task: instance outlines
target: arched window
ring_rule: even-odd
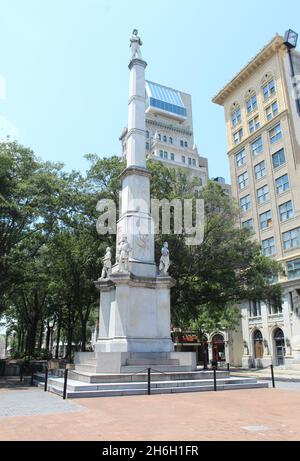
[[[262,358],[263,356],[263,337],[261,331],[257,330],[256,330],[253,335],[254,348],[254,352],[255,358]]]
[[[279,328],[277,328],[274,332],[275,353],[276,363],[278,365],[282,365],[284,364],[285,356],[285,340],[283,331]]]
[[[216,361],[225,361],[225,343],[223,335],[219,334],[215,334],[212,338],[212,350],[213,360]]]
[[[231,108],[231,117],[232,127],[234,128],[239,124],[241,123],[241,110],[239,104],[236,102],[234,102]]]
[[[263,78],[261,83],[264,100],[266,100],[272,96],[276,93],[275,82],[275,80],[272,74],[270,73],[266,73]]]
[[[255,92],[253,89],[249,89],[246,94],[246,102],[247,114],[251,114],[253,112],[257,110],[257,97]]]

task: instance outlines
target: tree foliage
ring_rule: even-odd
[[[101,273],[101,259],[108,244],[114,255],[115,235],[98,235],[95,226],[97,218],[96,204],[100,198],[112,198],[118,206],[121,183],[120,175],[126,164],[119,157],[101,158],[94,154],[86,155],[91,165],[85,176],[75,171],[67,173],[62,165],[43,161],[37,158],[32,151],[16,143],[0,143],[0,306],[17,337],[17,349],[30,355],[45,342],[48,349],[53,325],[56,332],[56,342],[67,342],[67,356],[71,359],[71,350],[74,343],[84,351],[89,339],[91,324],[96,321],[99,295],[93,283]],[[249,231],[237,226],[238,210],[234,201],[228,197],[216,183],[210,182],[204,187],[200,187],[199,179],[186,176],[182,170],[168,169],[161,162],[148,161],[148,168],[152,174],[151,185],[151,196],[159,199],[190,198],[200,198],[204,200],[205,208],[204,240],[199,246],[186,246],[185,235],[158,235],[156,241],[156,262],[160,256],[160,249],[165,239],[169,243],[171,263],[170,274],[177,281],[171,295],[173,326],[208,330],[233,328],[239,318],[238,303],[244,299],[262,299],[280,302],[281,293],[279,286],[270,283],[270,278],[280,270],[280,265],[273,260],[262,255],[260,247],[254,240]]]

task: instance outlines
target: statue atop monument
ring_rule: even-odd
[[[112,248],[108,247],[106,248],[106,252],[103,258],[103,266],[101,275],[101,279],[109,278],[109,277],[111,273],[111,265],[112,267],[111,260],[112,255],[111,253],[111,249]]]
[[[129,268],[128,262],[129,260],[129,253],[131,249],[126,236],[123,236],[121,239],[117,248],[117,254],[118,272],[128,272]]]
[[[159,267],[159,271],[161,275],[168,275],[168,270],[170,265],[169,252],[168,246],[168,242],[164,242],[163,246],[161,250],[161,255]]]
[[[142,42],[140,38],[137,34],[138,34],[138,30],[136,29],[134,29],[130,38],[130,45],[132,52],[132,59],[136,58],[141,59],[142,59],[141,51],[140,50],[140,46],[142,46]]]

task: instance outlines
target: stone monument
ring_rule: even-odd
[[[195,360],[192,353],[173,353],[174,348],[170,333],[170,289],[176,282],[168,275],[169,261],[168,243],[164,244],[158,271],[154,258],[154,226],[150,212],[150,174],[146,167],[146,155],[145,144],[146,140],[145,121],[145,69],[147,64],[142,58],[140,47],[142,43],[135,28],[130,39],[132,58],[129,64],[130,75],[129,80],[127,151],[127,166],[122,175],[122,184],[120,214],[117,226],[116,264],[110,269],[106,267],[101,278],[95,284],[100,292],[99,334],[95,346],[96,372],[110,372],[119,373],[126,370],[126,366],[136,364],[143,365],[180,364],[179,357],[183,358],[184,366],[194,370]]]

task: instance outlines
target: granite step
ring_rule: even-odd
[[[138,374],[128,373],[91,373],[75,369],[69,371],[69,378],[80,381],[92,383],[111,382],[125,382],[148,381],[148,376],[147,371]],[[213,379],[213,371],[208,370],[204,371],[201,370],[197,371],[180,371],[163,373],[151,371],[151,379],[156,381],[163,380],[199,379]],[[230,374],[226,371],[217,371],[217,378],[227,378]]]
[[[126,366],[137,366],[154,367],[160,365],[174,365],[179,367],[180,363],[179,359],[156,359],[150,358],[148,359],[127,359],[126,364]]]
[[[191,368],[190,366],[180,365],[162,365],[152,364],[150,363],[146,365],[144,364],[139,366],[135,365],[127,365],[121,366],[121,372],[124,373],[137,373],[141,372],[146,369],[150,368],[154,371],[167,372],[188,372],[192,369]]]
[[[122,383],[118,382],[112,383],[100,383],[90,384],[73,380],[68,380],[67,386],[69,391],[79,392],[83,391],[106,390],[128,390],[136,388],[147,390],[148,386],[148,382],[134,382]],[[213,380],[209,379],[198,380],[156,381],[151,381],[151,389],[159,389],[173,387],[188,387],[186,388],[199,387],[213,385]],[[230,377],[226,379],[217,379],[217,387],[222,389],[222,386],[229,384],[243,384],[245,383],[252,384],[257,382],[255,378],[248,378]],[[55,386],[62,389],[64,384],[63,378],[50,378],[48,381],[48,386]]]
[[[130,389],[116,389],[78,390],[74,391],[67,389],[67,398],[78,398],[103,397],[137,395],[143,395],[147,394],[147,389],[136,386]],[[151,394],[183,393],[184,392],[197,392],[214,391],[213,381],[208,384],[199,386],[170,386],[162,388],[151,388]],[[218,391],[225,390],[251,389],[262,388],[268,388],[268,383],[259,381],[253,382],[247,382],[226,383],[220,384],[217,386]],[[62,387],[52,384],[48,388],[48,390],[62,396],[63,392]]]

